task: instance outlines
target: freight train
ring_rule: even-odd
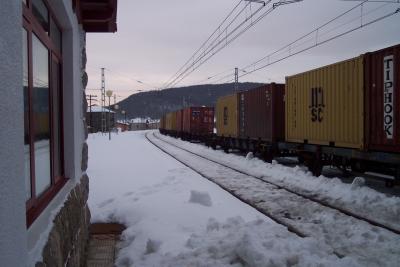
[[[389,186],[400,180],[400,44],[377,51],[360,55],[354,58],[288,77],[285,84],[272,83],[250,90],[237,93],[219,98],[215,106],[216,132],[214,134],[214,109],[210,107],[194,107],[166,114],[161,120],[160,132],[185,139],[195,139],[201,141],[214,148],[220,147],[227,152],[231,149],[237,149],[243,152],[255,152],[270,163],[275,157],[295,156],[310,169],[314,175],[319,176],[324,165],[333,165],[345,171],[350,169],[355,172],[383,172],[396,178],[387,180]]]

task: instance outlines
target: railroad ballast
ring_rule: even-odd
[[[216,134],[210,129],[199,132],[198,127],[183,131],[177,126],[177,112],[169,113],[161,119],[160,131],[170,135],[203,141],[214,148],[220,147],[227,152],[231,149],[238,149],[242,151],[252,151],[270,162],[274,157],[297,156],[300,162],[304,162],[315,175],[320,175],[323,165],[334,165],[345,171],[350,168],[356,172],[377,171],[392,175],[400,181],[400,90],[398,82],[400,75],[400,44],[377,51],[361,55],[351,59],[287,77],[285,85],[272,83],[250,90],[222,97],[216,102]],[[184,114],[178,118],[183,121]]]

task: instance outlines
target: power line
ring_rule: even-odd
[[[375,12],[388,4],[385,4],[366,13],[363,13],[357,17],[326,32],[320,32],[321,28],[322,28],[335,21],[352,11],[362,6],[369,1],[363,1],[363,2],[350,9],[331,20],[299,38],[287,45],[250,64],[243,68],[244,72],[243,74],[239,75],[239,77],[243,77],[265,68],[269,66],[306,51],[336,39],[360,29],[371,25],[394,15],[400,13],[400,8],[373,19],[366,21],[361,20],[360,25],[351,28],[345,31],[325,39],[322,39],[321,37],[343,26],[353,22],[361,17],[365,19],[365,15]],[[293,45],[302,40],[308,37],[315,35],[314,38],[309,38],[314,42],[308,46],[297,51],[293,49],[298,47],[306,42],[301,43],[300,45],[294,46]],[[286,51],[287,55],[281,57],[271,61],[272,56],[281,54]],[[256,66],[258,65],[267,59],[267,63],[262,64],[261,66]],[[225,79],[223,77],[214,83],[217,83]],[[229,83],[233,81],[232,78],[225,82]],[[250,68],[253,70],[246,70]]]
[[[206,41],[202,43],[202,44],[192,55],[178,70],[164,85],[163,87],[164,87],[169,84],[172,79],[177,75],[179,74],[179,73],[197,54],[210,40],[217,32],[219,32],[222,26],[235,11],[243,1],[244,0],[240,0],[235,6],[228,14],[219,25],[206,40]]]
[[[273,5],[254,20],[252,19],[264,6],[258,9],[251,14],[250,18],[247,18],[235,28],[233,30],[226,34],[226,36],[210,49],[199,57],[189,66],[176,78],[172,82],[167,85],[167,87],[171,87],[176,85],[196,70],[207,61],[216,54],[235,40],[241,35],[256,24],[273,11],[278,7],[287,4],[298,2],[303,0],[298,0],[286,1],[280,0],[280,1],[273,3]],[[251,18],[251,23],[246,26],[235,35],[232,38],[231,36],[250,20]],[[213,52],[213,50],[217,48],[222,42],[223,44],[217,50]],[[271,2],[272,1],[268,1],[267,4]],[[207,55],[211,53],[208,57]],[[201,59],[206,58],[203,60]]]

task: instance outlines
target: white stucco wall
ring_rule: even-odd
[[[21,1],[8,1],[0,0],[0,115],[0,226],[0,266],[25,266],[27,253],[26,244],[26,225],[25,194],[23,137],[24,129],[23,106],[22,69],[22,8]]]
[[[66,176],[70,179],[57,196],[53,199],[45,210],[27,230],[26,225],[23,137],[24,129],[23,105],[22,70],[22,0],[6,1],[0,0],[0,130],[0,266],[32,266],[36,260],[40,259],[43,246],[44,246],[54,218],[70,191],[79,180],[82,175],[81,166],[81,154],[84,141],[84,130],[82,122],[84,115],[82,107],[81,60],[81,42],[84,35],[72,9],[71,0],[55,0],[49,1],[61,25],[63,32],[63,66],[65,153],[65,168]]]
[[[48,238],[48,235],[51,229],[53,219],[57,214],[67,197],[70,191],[79,181],[82,175],[81,166],[82,148],[85,141],[83,123],[84,113],[82,107],[83,90],[81,78],[81,41],[84,34],[72,9],[71,0],[53,0],[48,2],[50,3],[59,23],[61,24],[62,32],[63,63],[64,119],[64,150],[65,174],[69,181],[30,227],[28,230],[28,249],[29,253],[28,261],[29,265],[41,260],[41,252]]]

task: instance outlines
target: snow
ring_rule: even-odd
[[[192,203],[197,203],[201,205],[209,207],[212,206],[212,201],[210,195],[209,196],[208,192],[201,192],[193,190],[191,190],[191,192],[189,202]]]
[[[255,158],[250,160],[246,160],[241,156],[231,154],[227,154],[220,150],[215,151],[202,145],[186,142],[173,138],[157,134],[157,136],[169,142],[175,143],[189,150],[225,164],[242,170],[253,175],[286,187],[304,194],[324,200],[335,206],[345,208],[358,214],[377,221],[400,230],[400,198],[395,196],[389,196],[364,186],[356,186],[344,183],[339,178],[328,178],[323,176],[317,177],[313,176],[309,171],[304,168],[299,166],[293,167],[288,167],[278,164],[274,161],[270,164]]]
[[[157,123],[161,121],[157,119],[151,119],[150,117],[144,118],[143,118],[137,117],[139,118],[135,118],[128,120],[132,123]]]
[[[113,111],[108,109],[108,108],[95,105],[91,107],[89,107],[87,108],[87,112],[97,113],[100,112],[105,112],[116,113]]]
[[[349,257],[340,258],[334,254],[333,249],[323,241],[313,237],[301,238],[271,220],[256,210],[240,201],[219,187],[162,152],[145,139],[145,131],[119,133],[109,141],[108,136],[97,134],[89,134],[89,167],[90,187],[89,204],[92,215],[92,222],[122,222],[127,228],[122,235],[121,248],[117,258],[117,266],[278,266],[314,266],[318,264],[322,266],[358,266],[356,261]],[[210,172],[219,173],[217,168],[211,167]],[[254,158],[246,162],[254,162]]]
[[[307,238],[301,238],[287,231],[285,227],[277,224],[162,152],[148,142],[144,137],[145,132],[130,132],[113,137],[112,142],[100,134],[90,135],[90,163],[88,173],[91,178],[89,203],[94,221],[116,221],[127,225],[117,262],[117,266],[229,266],[312,265],[318,262],[325,266],[395,266],[400,260],[400,240],[398,236],[325,207],[310,203],[306,199],[294,196],[247,176],[230,171],[153,138],[158,144],[184,162],[249,202],[255,203],[258,209],[273,215],[306,234]],[[316,178],[302,168],[287,168],[276,163],[268,164],[251,157],[245,158],[216,151],[197,145],[158,135],[161,138],[247,171],[263,173],[264,179],[273,179],[290,187],[335,203],[336,199],[331,197],[329,189],[342,190],[342,204],[349,209],[364,209],[372,215],[383,214],[380,220],[387,223],[397,210],[389,205],[399,200],[363,187],[363,178],[356,179],[352,185],[342,184],[338,179]],[[369,207],[371,197],[375,198],[376,204],[386,212],[376,211]],[[364,205],[361,205],[360,192],[367,192]],[[298,176],[304,179],[303,186],[298,180]],[[317,184],[320,192],[313,190]]]
[[[307,199],[293,194],[287,191],[248,176],[204,159],[169,144],[149,134],[152,141],[187,165],[191,166],[208,178],[234,194],[248,203],[253,203],[257,209],[274,216],[277,220],[281,221],[305,235],[317,239],[321,244],[333,248],[335,254],[343,256],[350,257],[362,266],[396,266],[400,260],[400,236],[383,229],[377,227],[316,203]],[[237,163],[226,154],[206,148],[204,152],[206,158],[214,157],[216,161],[223,161],[229,158],[229,165]],[[266,174],[273,175],[278,167],[283,167],[276,163],[270,164],[271,168],[266,170]],[[190,146],[191,144],[155,134],[162,139],[167,139],[184,146]],[[250,161],[238,156],[240,162],[234,167],[242,169],[243,163]],[[358,192],[348,184],[349,192]],[[197,146],[197,154],[202,146]],[[320,198],[327,197],[320,194]]]

